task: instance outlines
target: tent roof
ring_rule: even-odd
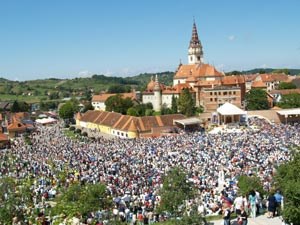
[[[46,124],[55,122],[58,120],[51,118],[45,118],[41,119],[37,119],[36,122],[42,124]]]
[[[295,108],[293,109],[280,110],[276,112],[280,115],[286,116],[293,115],[300,115],[300,108]]]
[[[200,124],[201,122],[201,120],[197,118],[193,117],[191,118],[176,120],[174,120],[174,123],[178,123],[184,125],[184,126],[187,125]]]
[[[227,102],[225,103],[217,109],[217,112],[221,114],[222,115],[242,115],[247,114],[247,112],[230,103]]]

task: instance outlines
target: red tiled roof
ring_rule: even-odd
[[[243,75],[245,79],[245,82],[250,82],[255,80],[255,78],[259,75],[257,74],[250,74],[248,75]]]
[[[11,124],[9,124],[7,128],[9,132],[12,131],[18,131],[22,132],[26,131],[26,126],[17,119],[15,118],[17,117],[13,117],[12,120]]]
[[[279,94],[283,95],[292,94],[300,94],[300,89],[285,89],[283,90],[271,90],[270,93],[273,94]]]
[[[88,111],[82,116],[81,121],[90,122],[103,125],[108,126],[114,129],[121,130],[125,130],[132,131],[137,130],[141,132],[146,132],[151,130],[152,128],[168,126],[173,126],[173,119],[182,119],[186,117],[180,114],[176,114],[157,116],[153,116],[135,117],[112,112],[100,111],[94,110],[96,111]]]
[[[265,83],[264,82],[260,80],[261,81],[253,81],[251,87],[258,88],[266,88],[267,87]]]
[[[113,127],[114,124],[119,120],[122,115],[123,114],[112,112],[110,112],[101,122],[102,125]]]
[[[182,65],[179,67],[177,72],[174,78],[176,79],[192,77],[201,77],[212,76],[216,76],[221,77],[219,76],[224,76],[224,74],[216,70],[216,68],[208,64],[194,64],[192,65]]]
[[[8,141],[8,136],[6,134],[0,133],[0,142],[4,142]]]
[[[244,76],[234,75],[232,76],[226,76],[222,77],[222,80],[221,81],[223,85],[230,85],[241,84],[245,83],[245,79]]]
[[[93,102],[105,102],[109,97],[117,95],[116,93],[104,93],[106,94],[94,95],[93,94],[92,101]],[[132,99],[132,100],[136,98],[136,94],[132,92],[128,93],[120,93],[121,97],[124,98],[128,98]]]

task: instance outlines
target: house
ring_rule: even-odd
[[[105,102],[109,97],[117,95],[116,93],[104,93],[97,95],[93,95],[92,100],[92,106],[93,106],[95,110],[100,110],[105,111],[106,105],[105,107]],[[135,91],[128,93],[120,93],[121,97],[124,98],[129,98],[134,101],[138,101],[137,96]]]
[[[157,116],[150,116],[138,117],[123,115],[119,113],[103,111],[95,110],[90,110],[85,113],[76,115],[76,127],[80,129],[89,130],[95,132],[99,132],[117,137],[124,138],[134,138],[145,137],[158,136],[162,134],[166,130],[174,127],[174,120],[184,119],[185,116],[178,114],[167,115]]]

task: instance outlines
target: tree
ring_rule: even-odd
[[[185,200],[193,199],[195,195],[195,191],[191,183],[187,182],[186,175],[181,169],[175,167],[169,171],[163,179],[163,186],[161,190],[160,189],[161,202],[158,208],[159,212],[167,211],[176,217],[183,215],[184,211],[181,207],[185,207]]]
[[[263,188],[262,184],[260,180],[257,176],[253,176],[241,175],[238,180],[239,194],[244,196],[245,195],[249,195],[249,194],[252,190],[256,190],[261,194],[263,194],[265,192]]]
[[[280,83],[279,84],[278,88],[279,90],[288,89],[296,89],[297,88],[295,84],[290,82],[282,82]]]
[[[195,101],[192,95],[189,90],[187,88],[183,90],[179,97],[178,102],[178,108],[179,112],[187,116],[191,116],[194,115],[195,111]]]
[[[138,116],[138,112],[137,111],[134,107],[130,107],[127,111],[127,115],[134,116]]]
[[[62,214],[62,213],[71,217],[79,213],[84,216],[91,212],[95,212],[95,211],[109,207],[112,203],[111,199],[107,197],[106,190],[106,186],[102,184],[91,184],[81,185],[78,183],[74,183],[76,184],[71,185],[68,189],[59,196],[57,200],[57,205],[54,207],[53,212],[56,215]]]
[[[267,95],[266,91],[265,91],[261,89],[252,89],[246,94],[246,98],[247,106],[246,104],[247,110],[260,110],[267,109],[269,108]]]
[[[59,116],[63,119],[70,119],[74,117],[74,113],[76,112],[76,108],[72,102],[70,101],[67,102],[63,105],[60,107],[59,112]]]
[[[0,182],[0,224],[12,224],[12,220],[15,216],[19,220],[23,220],[27,216],[24,208],[33,206],[33,201],[31,195],[31,191],[30,189],[32,184],[30,180],[25,179],[16,181],[18,180],[8,177],[4,178],[0,178]]]
[[[118,94],[116,95],[110,96],[105,102],[106,107],[106,111],[111,111],[118,112],[124,114],[126,114],[128,109],[133,106],[133,103],[131,99],[129,98],[125,98],[124,100],[120,94]]]
[[[87,102],[89,103],[85,104],[83,110],[82,108],[82,113],[84,113],[89,110],[94,110],[94,108],[91,103],[92,102]]]
[[[174,114],[178,113],[177,100],[177,99],[174,95],[172,96],[171,109]]]
[[[281,100],[278,104],[279,107],[284,108],[299,108],[300,106],[300,94],[295,93],[291,93],[293,94],[282,95],[282,99]]]
[[[290,73],[289,69],[285,68],[283,69],[277,69],[272,71],[272,73],[283,73],[287,75],[291,74]]]
[[[14,101],[12,106],[11,107],[11,112],[28,112],[30,107],[29,106],[26,102],[20,102],[16,100],[17,101]]]
[[[275,183],[276,187],[282,191],[284,198],[284,202],[283,217],[288,223],[292,223],[295,225],[300,225],[299,217],[300,219],[300,207],[299,209],[300,201],[300,184],[299,180],[300,168],[300,155],[299,151],[300,149],[298,145],[298,152],[295,153],[292,160],[286,163],[281,165],[277,170],[275,177]]]
[[[114,84],[116,85],[113,85],[109,86],[108,91],[106,92],[111,93],[126,93],[131,91],[131,87],[126,85]]]

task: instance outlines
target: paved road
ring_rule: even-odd
[[[280,218],[278,217],[272,218],[268,218],[264,215],[262,215],[255,218],[249,218],[248,221],[248,225],[282,225],[282,222]],[[219,221],[211,221],[210,220],[209,225],[223,225],[222,220],[217,220]],[[236,223],[235,224],[232,220],[232,225],[235,225]]]

